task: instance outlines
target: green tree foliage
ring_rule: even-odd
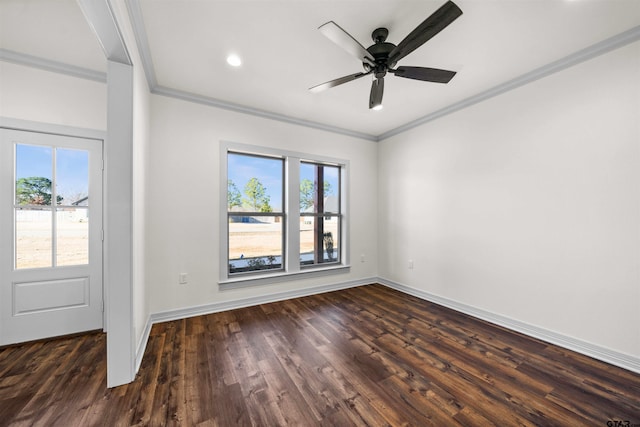
[[[270,200],[269,196],[266,196],[265,200],[263,202],[260,207],[260,212],[273,212],[273,208],[270,205]]]
[[[326,181],[324,183],[324,197],[326,197],[332,194],[333,192],[332,186],[331,186],[330,182]]]
[[[317,187],[314,182],[306,178],[301,181],[300,186],[300,208],[302,212],[306,210],[314,205],[315,193]],[[324,187],[323,185],[324,194],[324,198],[332,194],[333,190],[331,185],[328,181],[324,181]]]
[[[16,192],[17,204],[22,205],[51,205],[52,189],[52,181],[45,177],[24,177],[26,178],[21,178],[16,181]],[[61,203],[64,198],[60,196],[56,197],[57,205]]]
[[[244,193],[247,198],[242,198],[242,203],[253,211],[256,212],[272,212],[272,209],[270,205],[270,198],[266,193],[266,189],[262,183],[257,178],[253,177],[247,183],[244,188]]]
[[[313,206],[314,202],[314,188],[315,188],[314,184],[311,180],[307,179],[303,179],[300,184],[300,210],[305,211],[309,208]]]
[[[228,197],[228,209],[230,210],[234,207],[241,206],[241,194],[233,180],[228,179],[228,189],[227,193]]]

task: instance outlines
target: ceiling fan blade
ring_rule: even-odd
[[[359,42],[343,29],[334,22],[330,21],[319,27],[320,32],[336,44],[352,55],[356,57],[363,62],[367,62],[371,65],[376,65],[373,57]]]
[[[400,66],[395,70],[389,70],[397,76],[406,78],[439,83],[448,83],[457,73],[453,71],[431,68],[421,67]]]
[[[384,89],[384,78],[379,78],[374,80],[373,80],[370,94],[370,98],[369,109],[373,108],[382,104],[383,93]]]
[[[366,73],[362,73],[362,72],[349,75],[342,77],[320,84],[310,88],[308,90],[314,93],[317,93],[336,86],[355,80],[371,73],[371,71]]]
[[[393,64],[412,52],[433,37],[450,24],[462,14],[461,10],[453,1],[448,1],[418,26],[389,53],[389,64]]]

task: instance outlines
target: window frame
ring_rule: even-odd
[[[341,204],[342,194],[342,169],[339,165],[323,162],[305,160],[301,160],[300,165],[304,164],[316,166],[329,167],[334,167],[338,168],[338,197],[337,212],[329,212],[324,209],[324,203],[322,212],[317,211],[314,203],[314,212],[306,212],[298,211],[301,218],[307,217],[312,218],[316,221],[322,218],[323,224],[323,232],[324,230],[324,221],[335,216],[338,220],[337,229],[338,227],[338,259],[334,261],[324,261],[322,244],[315,240],[318,236],[314,236],[314,260],[311,264],[304,264],[300,262],[302,269],[315,268],[322,265],[327,266],[334,264],[340,264],[342,257],[342,231],[341,227],[342,223],[342,208]],[[316,184],[316,191],[322,188],[321,196],[325,196],[324,191],[324,185]],[[315,197],[320,196],[316,192]],[[315,232],[315,223],[314,225],[314,234]]]
[[[348,203],[349,161],[330,157],[225,141],[221,141],[219,162],[220,166],[220,225],[218,229],[220,235],[219,244],[219,285],[221,289],[281,282],[284,281],[343,272],[350,269],[349,258],[349,228]],[[283,260],[281,269],[249,271],[230,274],[229,269],[229,218],[227,194],[228,166],[228,157],[229,152],[254,156],[284,159],[284,194],[282,212],[283,224]],[[339,261],[300,266],[300,220],[302,216],[300,210],[300,163],[312,163],[339,167],[339,228],[340,232]]]
[[[227,240],[226,250],[227,258],[226,268],[228,277],[236,277],[253,274],[259,274],[267,272],[281,272],[285,271],[285,264],[287,249],[286,244],[287,224],[287,218],[285,214],[286,202],[285,194],[286,182],[286,158],[279,156],[270,156],[258,154],[251,154],[235,150],[228,150],[226,155],[228,161],[228,154],[232,153],[237,155],[274,160],[278,160],[282,162],[282,174],[281,176],[282,184],[281,190],[280,188],[282,204],[279,212],[243,211],[232,212],[228,210],[228,205],[225,210],[227,215],[226,222],[227,228],[226,232]],[[235,216],[240,217],[277,217],[281,218],[281,227],[282,231],[281,242],[281,260],[279,268],[265,269],[259,269],[241,272],[232,272],[229,267],[231,263],[230,256],[229,233],[230,218]],[[226,195],[228,191],[228,185],[225,193]]]
[[[66,237],[60,234],[62,221],[59,214],[71,209],[83,211],[90,213],[95,211],[94,204],[79,205],[75,202],[70,204],[62,197],[58,187],[61,180],[64,182],[64,178],[60,178],[59,170],[64,168],[58,160],[65,157],[62,153],[70,151],[85,153],[86,157],[85,165],[87,172],[85,179],[87,195],[92,187],[90,179],[91,179],[92,150],[75,144],[55,145],[15,141],[13,145],[12,171],[13,175],[13,203],[12,207],[13,215],[13,262],[12,267],[13,271],[18,271],[48,269],[57,269],[69,267],[81,267],[88,266],[90,262],[90,253],[92,246],[89,241],[90,233],[90,227],[86,228],[86,248],[83,252],[83,261],[67,263],[64,259],[64,255],[69,255],[68,251],[62,251],[60,242]],[[40,176],[50,180],[49,194],[50,198],[49,204],[21,203],[18,199],[18,169],[21,156],[19,151],[20,146],[50,150],[49,156],[50,176]],[[50,212],[50,217],[47,221],[50,226],[48,233],[50,239],[49,252],[50,263],[46,265],[26,266],[20,265],[20,249],[18,241],[18,212]],[[88,196],[83,199],[88,200]]]

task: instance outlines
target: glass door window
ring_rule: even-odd
[[[46,268],[75,265],[87,265],[89,260],[89,152],[85,150],[21,144],[15,144],[15,186],[14,209],[15,233],[15,269]]]

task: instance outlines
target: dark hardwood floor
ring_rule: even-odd
[[[633,373],[469,317],[376,284],[351,289],[154,325],[139,373],[134,383],[113,389],[106,389],[105,335],[92,334],[0,349],[0,425],[83,426],[173,425],[186,426],[288,425],[305,426],[401,426],[489,426],[581,426],[640,425],[640,375]]]

